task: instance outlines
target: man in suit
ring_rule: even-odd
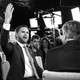
[[[62,27],[63,37],[63,41],[64,45],[57,47],[48,51],[47,53],[46,62],[46,67],[45,65],[46,69],[47,70],[52,71],[56,71],[65,72],[63,71],[68,72],[80,72],[80,22],[72,20],[66,22],[65,23]]]
[[[3,25],[3,27],[1,33],[1,46],[5,54],[7,59],[10,63],[10,69],[8,73],[7,80],[41,80],[43,70],[41,68],[37,63],[35,57],[33,53],[26,45],[29,38],[29,30],[27,26],[25,25],[21,25],[16,28],[15,33],[16,41],[17,39],[16,43],[12,43],[8,42],[10,27],[10,22],[12,18],[12,14],[14,10],[14,8],[12,4],[10,2],[6,8],[5,15],[5,19]],[[35,75],[35,72],[33,68],[33,64],[35,66],[36,70],[37,73]],[[26,48],[23,47],[25,46]]]

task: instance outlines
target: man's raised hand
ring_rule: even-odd
[[[5,23],[8,24],[9,24],[12,18],[12,14],[14,10],[13,4],[9,3],[6,8],[5,13],[4,11],[5,17]]]

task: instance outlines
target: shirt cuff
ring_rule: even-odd
[[[4,29],[9,31],[10,29],[10,24],[5,24],[4,22],[3,27]]]

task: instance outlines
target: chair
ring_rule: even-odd
[[[71,72],[61,72],[49,71],[45,70],[42,75],[42,77],[43,75],[42,80],[80,80],[80,73],[73,72],[75,73]]]
[[[7,75],[10,68],[10,63],[6,60],[6,56],[5,56],[4,52],[0,52],[0,56],[2,61],[1,63],[2,71],[3,80],[6,80]]]
[[[6,80],[7,75],[10,68],[10,65],[8,61],[6,61],[1,64],[2,68],[2,70],[3,80]]]

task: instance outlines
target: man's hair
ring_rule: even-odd
[[[27,25],[23,24],[21,25],[19,25],[15,30],[16,33],[18,33],[20,29],[20,28],[25,27],[28,29],[29,29]]]
[[[80,36],[80,22],[72,20],[70,20],[66,22],[65,23],[62,27],[63,35],[67,36],[66,37],[66,38],[71,39],[78,39]]]
[[[36,34],[32,36],[31,41],[33,41],[35,39],[40,39],[39,35]]]

